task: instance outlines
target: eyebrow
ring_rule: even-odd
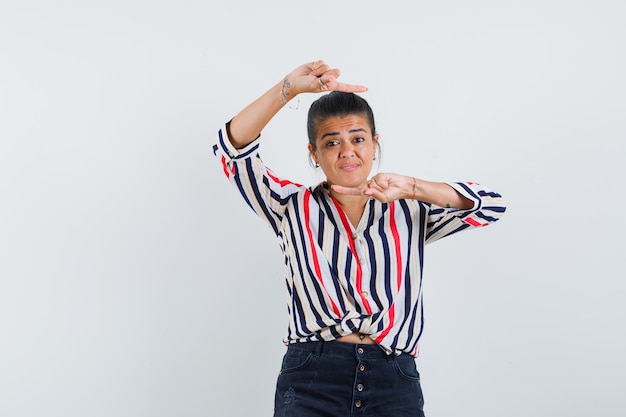
[[[340,134],[339,132],[330,132],[326,133],[319,139],[322,140],[329,136],[336,136]],[[352,133],[363,132],[367,133],[367,130],[363,128],[359,128],[355,129],[351,129],[348,133]]]

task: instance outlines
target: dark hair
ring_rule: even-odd
[[[376,131],[373,112],[367,101],[356,94],[336,91],[333,91],[328,94],[324,95],[311,104],[308,113],[307,127],[309,142],[314,150],[316,147],[316,136],[319,123],[331,117],[343,117],[351,115],[357,115],[365,117],[368,121],[373,137],[376,133]]]

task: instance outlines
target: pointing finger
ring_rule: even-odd
[[[360,188],[358,188],[346,187],[338,185],[331,185],[331,188],[335,191],[341,194],[350,195],[362,195],[364,191]]]
[[[339,83],[333,80],[327,83],[328,90],[332,90],[344,92],[365,92],[369,90],[366,86],[349,84],[343,83]]]

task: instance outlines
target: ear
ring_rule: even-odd
[[[308,149],[313,160],[315,164],[318,164],[316,152],[313,148],[311,144],[309,143],[307,146]]]
[[[373,160],[375,160],[380,156],[381,148],[380,150],[379,135],[377,134],[376,133],[373,137],[374,151],[374,155]],[[378,157],[377,155],[378,153]]]

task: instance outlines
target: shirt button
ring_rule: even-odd
[[[364,349],[362,348],[358,348],[358,352],[359,354],[363,354],[364,353]]]
[[[355,406],[358,408],[360,408],[362,404],[360,400],[358,400],[355,402]]]
[[[359,259],[358,263],[361,265],[362,265],[366,262],[365,259]]]
[[[359,369],[362,373],[365,369],[365,366],[364,365],[360,365],[359,368]]]
[[[357,390],[361,392],[362,390],[363,392],[364,386],[362,384],[358,384],[360,385],[357,385]]]
[[[362,293],[361,291],[361,295],[363,298],[367,298],[369,295],[369,293],[367,291],[363,291]]]
[[[351,234],[353,235],[351,236],[353,240],[356,240],[358,236],[355,232],[355,234]]]

